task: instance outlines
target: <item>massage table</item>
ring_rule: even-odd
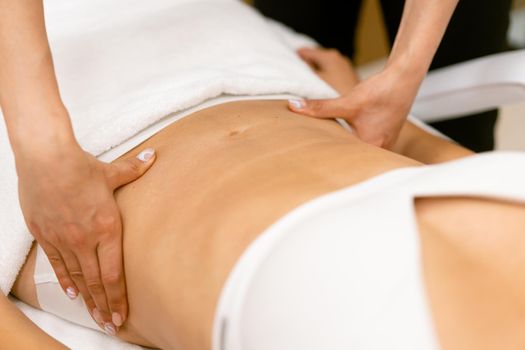
[[[483,112],[503,106],[525,101],[525,50],[517,50],[485,57],[433,71],[427,77],[422,85],[412,110],[412,115],[426,122],[434,122]]]

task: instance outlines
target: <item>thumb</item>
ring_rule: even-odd
[[[288,101],[288,108],[294,112],[308,116],[318,118],[330,118],[330,119],[338,117],[345,118],[352,115],[353,111],[353,107],[349,105],[347,100],[343,98],[335,98],[337,99],[312,100],[292,99]]]
[[[131,158],[122,159],[108,165],[109,168],[107,174],[109,184],[112,189],[116,189],[133,181],[134,181],[143,175],[153,164],[156,158],[155,149],[149,148],[144,150],[135,157]]]

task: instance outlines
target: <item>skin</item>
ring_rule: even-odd
[[[0,296],[0,313],[3,317],[0,317],[0,336],[3,346],[13,349],[50,349],[65,350],[67,348],[52,338],[48,336],[39,328],[22,314],[2,293]]]
[[[103,321],[111,332],[127,320],[128,306],[122,256],[122,220],[114,194],[115,189],[140,177],[150,166],[154,158],[147,164],[138,164],[132,161],[126,166],[116,167],[101,162],[82,150],[75,138],[68,113],[60,97],[45,27],[42,0],[0,0],[0,102],[15,158],[18,177],[21,208],[28,228],[47,254],[63,289],[71,298],[82,294],[92,314]],[[408,0],[400,29],[386,72],[355,86],[343,99],[325,103],[313,102],[299,112],[318,117],[339,116],[348,119],[365,142],[391,147],[402,127],[404,118],[433,56],[456,4],[458,0]],[[407,82],[403,89],[397,89],[400,82]]]
[[[285,101],[250,101],[221,105],[194,114],[166,128],[145,143],[143,147],[154,147],[158,154],[156,166],[134,183],[119,190],[116,197],[121,210],[124,226],[124,257],[130,307],[129,319],[118,335],[127,340],[166,349],[209,349],[214,310],[223,284],[236,260],[249,244],[272,223],[297,206],[321,195],[360,182],[389,170],[407,166],[419,166],[418,162],[363,143],[332,121],[300,117],[287,110]],[[31,273],[34,257],[30,257],[20,277],[23,286],[15,286],[14,293],[27,302],[36,303]],[[29,292],[20,296],[20,289]]]
[[[393,147],[412,105],[418,90],[428,70],[459,0],[407,0],[397,36],[386,66],[382,72],[363,81],[344,92],[340,98],[329,100],[312,100],[308,101],[294,100],[289,104],[289,108],[298,113],[319,118],[331,118],[338,117],[347,120],[353,127],[357,134],[363,141],[379,146],[389,148]]]
[[[122,209],[124,225],[124,255],[130,305],[129,320],[117,335],[127,341],[167,349],[210,349],[213,317],[222,286],[236,260],[249,244],[266,228],[295,207],[322,194],[358,183],[389,170],[409,166],[421,166],[419,162],[364,144],[331,121],[302,118],[286,111],[284,101],[255,101],[227,104],[197,113],[165,129],[146,143],[158,149],[157,166],[136,182],[119,190],[117,200]],[[426,286],[439,339],[446,349],[497,349],[503,338],[508,349],[525,344],[523,329],[522,290],[525,265],[522,252],[525,210],[523,206],[469,198],[423,199],[416,200],[416,210],[421,236]],[[38,307],[31,275],[35,257],[30,257],[13,292],[21,299]],[[509,261],[508,255],[517,257]]]
[[[0,87],[0,101],[16,163],[19,185],[19,195],[21,207],[28,228],[47,254],[64,291],[74,299],[80,292],[86,301],[90,310],[104,320],[110,330],[122,324],[127,317],[126,285],[122,259],[122,226],[119,209],[113,194],[115,189],[140,177],[153,164],[154,156],[144,163],[132,158],[125,162],[114,164],[105,164],[82,150],[74,136],[68,113],[60,97],[44,22],[42,0],[0,0]]]
[[[124,225],[124,254],[130,304],[129,320],[117,336],[132,342],[167,349],[210,349],[212,322],[217,301],[226,277],[240,254],[266,228],[298,205],[325,193],[361,182],[392,169],[450,160],[470,155],[469,151],[430,135],[407,123],[395,148],[406,155],[400,155],[365,144],[332,121],[300,117],[288,111],[284,101],[247,101],[222,105],[198,112],[168,127],[147,141],[143,146],[157,148],[158,164],[141,179],[117,191],[117,200],[122,210]],[[414,203],[421,241],[425,282],[438,337],[444,349],[520,349],[525,343],[523,328],[525,280],[525,257],[521,248],[525,241],[525,206],[473,198],[417,198]],[[20,299],[37,307],[35,288],[32,281],[35,255],[32,251],[13,290]],[[347,63],[333,55],[325,61],[326,52],[319,51],[314,62],[326,76],[342,77]],[[338,68],[339,75],[328,71]],[[417,161],[404,156],[411,154]]]

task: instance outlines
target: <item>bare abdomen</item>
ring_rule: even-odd
[[[298,205],[324,194],[362,181],[395,168],[418,165],[414,161],[362,143],[335,122],[299,116],[288,111],[284,101],[247,101],[222,105],[198,112],[166,128],[125,156],[134,156],[140,148],[153,147],[157,152],[157,162],[142,178],[118,190],[117,197],[124,223],[124,256],[130,306],[129,320],[120,335],[126,339],[170,349],[209,349],[214,310],[223,284],[236,260],[249,244],[270,225]]]

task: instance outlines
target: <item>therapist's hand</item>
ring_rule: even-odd
[[[46,253],[65,293],[72,299],[81,293],[93,317],[109,334],[114,335],[126,319],[128,314],[128,307],[123,262],[121,217],[113,194],[114,190],[142,176],[153,163],[155,156],[154,151],[150,149],[143,151],[139,156],[118,161],[112,164],[103,163],[83,150],[74,142],[59,147],[49,146],[17,156],[17,169],[19,177],[19,190],[21,207],[27,224],[31,232]]]
[[[393,146],[396,140],[409,112],[417,91],[413,88],[414,84],[404,86],[399,72],[394,69],[386,69],[380,73],[349,88],[342,83],[344,73],[339,77],[335,70],[329,67],[340,66],[344,58],[336,50],[316,49],[301,49],[298,54],[316,70],[323,79],[330,77],[334,83],[330,83],[342,96],[336,99],[322,100],[291,100],[289,106],[292,111],[308,116],[319,118],[342,118],[349,122],[359,137],[366,142],[378,146],[388,148]]]

